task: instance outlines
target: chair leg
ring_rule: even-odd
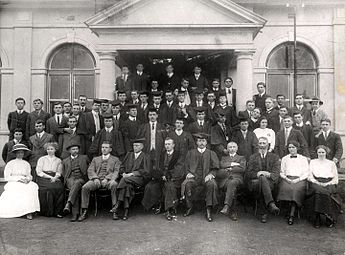
[[[256,216],[257,215],[258,207],[258,201],[259,200],[255,199],[255,204],[254,215]]]
[[[94,193],[95,207],[95,211],[94,216],[96,217],[98,212],[98,208],[97,197],[96,192]]]

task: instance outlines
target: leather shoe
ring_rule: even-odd
[[[263,214],[262,216],[261,214],[261,221],[262,223],[266,223],[267,221],[268,214],[267,216],[267,214]]]
[[[225,204],[223,208],[220,212],[221,214],[228,215],[229,213],[229,209],[230,209],[228,204]]]
[[[236,211],[232,211],[229,216],[230,219],[234,221],[237,221],[238,220],[238,216]]]
[[[114,211],[113,216],[113,220],[119,220],[119,217],[116,211],[115,213]]]
[[[206,210],[206,218],[208,222],[212,222],[213,220],[212,216],[212,212],[211,208],[208,207]]]
[[[172,216],[170,212],[168,210],[166,217],[167,220],[170,221],[172,220]]]
[[[63,213],[66,215],[70,214],[71,210],[71,203],[69,202],[67,202],[63,210]]]
[[[128,215],[129,211],[130,210],[126,209],[124,210],[124,214],[122,218],[123,220],[127,220],[128,219]]]
[[[84,221],[87,217],[88,212],[87,209],[82,209],[82,213],[79,217],[78,220],[79,222]]]
[[[156,209],[155,207],[154,214],[157,215],[161,213],[161,205],[159,205]]]
[[[119,203],[116,203],[112,208],[110,211],[110,213],[116,213],[118,209],[119,205]]]
[[[192,207],[189,208],[188,207],[186,211],[183,215],[183,217],[185,217],[189,216],[193,214]]]
[[[293,225],[294,221],[294,217],[292,216],[291,215],[288,219],[288,225]]]
[[[76,222],[78,219],[78,214],[75,214],[71,216],[73,217],[69,220],[72,222]]]
[[[271,213],[276,214],[278,214],[280,210],[275,204],[276,203],[272,202],[269,204],[269,209]]]

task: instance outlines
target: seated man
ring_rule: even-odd
[[[141,138],[133,141],[133,152],[128,152],[123,161],[120,169],[120,173],[122,176],[118,186],[118,197],[117,202],[111,211],[114,215],[114,219],[119,219],[118,214],[118,210],[121,203],[123,203],[124,210],[124,214],[122,218],[124,220],[128,220],[129,207],[131,202],[134,197],[135,193],[135,188],[142,187],[146,184],[149,177],[150,171],[150,159],[149,155],[145,154],[143,151],[145,139]]]
[[[229,215],[233,221],[237,221],[237,213],[235,207],[236,192],[239,186],[243,184],[244,173],[246,166],[246,161],[244,156],[240,156],[236,154],[238,147],[235,142],[229,142],[227,145],[227,155],[222,157],[220,164],[220,169],[217,174],[218,186],[220,189],[225,191],[224,207],[220,212],[225,215]]]
[[[216,153],[206,148],[207,144],[207,134],[196,134],[195,137],[197,138],[196,143],[198,148],[188,151],[185,161],[186,178],[181,188],[181,195],[183,191],[185,199],[186,197],[187,210],[183,217],[188,216],[192,214],[193,204],[193,200],[197,200],[197,195],[196,189],[203,188],[206,192],[206,196],[205,200],[206,204],[206,218],[209,222],[213,221],[212,216],[212,207],[218,206],[218,197],[217,199],[218,188],[217,184],[215,180],[216,174],[219,168],[219,160]]]
[[[80,207],[80,193],[83,185],[84,185],[87,178],[87,172],[89,161],[88,156],[79,154],[80,150],[80,144],[70,144],[66,149],[70,152],[70,157],[64,159],[62,163],[62,175],[64,178],[64,183],[66,187],[70,190],[68,197],[67,202],[63,211],[66,215],[72,212],[71,222],[77,221],[79,215]]]
[[[142,201],[143,206],[148,210],[153,206],[156,206],[154,212],[155,214],[159,214],[161,211],[161,204],[164,200],[167,220],[172,220],[173,214],[176,214],[176,208],[178,199],[177,190],[180,187],[184,177],[183,164],[183,158],[179,152],[174,150],[175,144],[172,138],[167,137],[165,140],[165,150],[160,155],[159,163],[158,164],[158,168],[152,168],[151,175],[151,181],[146,185],[145,190],[144,197]],[[163,189],[164,191],[164,197],[163,194]]]
[[[84,221],[87,217],[89,202],[90,192],[101,188],[110,190],[111,192],[112,203],[113,207],[117,202],[116,197],[117,180],[121,163],[117,157],[111,155],[112,148],[112,144],[108,141],[103,141],[102,146],[102,155],[94,158],[93,159],[87,171],[89,180],[82,188],[82,213],[78,220],[79,221]],[[116,219],[116,214],[113,214],[113,219]]]
[[[279,208],[275,204],[272,194],[273,186],[278,183],[279,176],[280,170],[280,161],[279,156],[275,154],[268,151],[268,140],[264,137],[260,137],[258,142],[259,146],[259,152],[255,153],[250,157],[247,169],[247,178],[249,182],[248,185],[249,190],[255,194],[257,201],[259,198],[259,206],[264,202],[265,208],[261,216],[261,222],[266,224],[267,220],[267,207],[273,213],[279,213]]]

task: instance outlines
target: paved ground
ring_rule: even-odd
[[[137,207],[131,214],[128,221],[113,221],[104,208],[98,217],[90,216],[88,220],[81,223],[70,223],[67,218],[62,219],[38,217],[31,221],[22,218],[14,219],[0,219],[0,255],[17,254],[130,254],[262,254],[345,254],[345,229],[342,217],[334,230],[323,227],[315,230],[306,220],[301,220],[292,226],[288,226],[282,217],[278,216],[270,218],[268,223],[262,224],[251,213],[240,212],[240,218],[239,222],[233,222],[221,215],[216,215],[214,222],[210,223],[206,222],[203,213],[199,212],[187,218],[180,216],[174,221],[168,223],[162,215],[157,216],[142,212],[141,208]]]

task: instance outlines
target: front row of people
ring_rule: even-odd
[[[36,165],[37,183],[32,182],[31,169],[29,163],[23,160],[24,154],[29,150],[24,144],[16,144],[12,151],[17,157],[5,166],[5,178],[8,182],[0,199],[0,217],[6,218],[24,216],[32,220],[32,213],[39,211],[44,215],[60,217],[64,214],[72,213],[71,221],[84,221],[87,217],[91,191],[102,189],[110,190],[112,205],[111,212],[115,221],[120,218],[119,210],[123,208],[122,220],[128,219],[129,209],[137,190],[144,189],[143,206],[148,210],[152,208],[157,215],[164,207],[167,219],[171,220],[177,212],[177,207],[181,201],[185,200],[186,210],[183,216],[187,217],[193,213],[195,201],[204,198],[206,207],[206,218],[209,222],[213,221],[212,211],[220,204],[220,194],[224,193],[224,206],[220,212],[234,220],[238,220],[235,204],[238,189],[246,187],[253,195],[257,209],[261,214],[261,222],[266,223],[269,212],[277,214],[280,210],[275,201],[289,204],[288,224],[292,225],[297,211],[304,205],[306,215],[314,221],[314,226],[319,227],[323,217],[328,227],[333,227],[341,208],[337,195],[338,174],[335,163],[325,158],[330,149],[320,144],[316,150],[318,158],[310,161],[305,157],[297,153],[300,145],[295,141],[289,141],[288,146],[289,154],[280,160],[277,155],[269,151],[269,144],[267,138],[261,136],[258,140],[259,151],[251,156],[248,163],[244,156],[237,155],[238,145],[234,142],[227,143],[227,153],[219,160],[215,152],[207,148],[207,134],[196,134],[197,148],[189,150],[185,155],[174,149],[175,145],[174,140],[168,137],[165,140],[165,149],[156,163],[143,151],[145,140],[141,138],[133,141],[133,151],[128,153],[122,162],[111,154],[112,144],[104,140],[101,147],[102,155],[94,158],[89,166],[87,155],[79,155],[79,144],[71,144],[68,148],[70,156],[62,161],[54,155],[56,150],[56,143],[47,143],[45,147],[48,155],[41,157]],[[67,202],[63,209],[64,185],[69,192]],[[274,190],[277,190],[276,201],[274,197]]]

